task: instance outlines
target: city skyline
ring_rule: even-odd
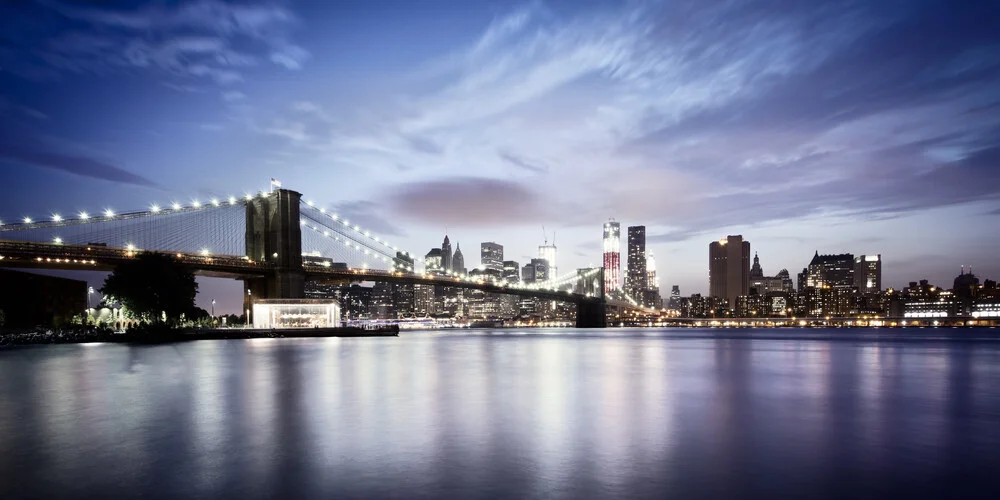
[[[544,242],[541,226],[559,234],[559,272],[602,263],[598,226],[612,216],[623,224],[647,226],[647,249],[655,253],[661,287],[679,285],[686,294],[708,292],[703,244],[726,234],[743,234],[772,268],[798,273],[814,254],[883,255],[882,289],[921,279],[947,284],[961,265],[973,265],[983,276],[1000,276],[1000,265],[991,253],[1000,212],[997,143],[998,68],[985,49],[998,41],[986,6],[911,1],[904,7],[834,2],[777,10],[756,2],[731,13],[715,2],[585,4],[540,2],[503,6],[440,2],[431,6],[252,2],[236,5],[204,0],[182,6],[7,3],[0,7],[5,40],[0,49],[0,183],[14,187],[0,203],[0,218],[43,217],[55,211],[126,209],[265,189],[271,176],[422,257],[447,231],[454,241],[503,243],[511,260],[529,263]],[[203,301],[238,290],[238,283],[213,281],[202,286]],[[926,32],[937,33],[933,47],[912,42]]]

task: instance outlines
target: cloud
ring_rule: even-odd
[[[280,119],[276,119],[270,127],[263,129],[263,132],[269,134],[287,138],[295,142],[306,142],[311,139],[310,135],[306,132],[306,125],[300,122],[293,122]]]
[[[531,161],[509,152],[501,150],[497,152],[498,156],[502,159],[522,169],[535,173],[544,173],[548,171],[548,167],[543,164]]]
[[[247,97],[245,93],[238,91],[227,91],[222,93],[222,99],[227,102],[234,102],[243,100]]]
[[[392,190],[387,197],[392,208],[394,217],[411,221],[453,227],[472,227],[507,226],[545,220],[548,207],[542,203],[542,197],[519,184],[502,180],[478,178],[456,178],[456,179],[432,181],[402,185]]]
[[[72,22],[54,36],[42,41],[32,40],[30,45],[37,46],[42,61],[54,68],[65,71],[102,73],[125,67],[161,70],[172,75],[209,79],[225,86],[245,79],[242,68],[256,66],[262,59],[290,69],[298,69],[309,57],[309,52],[292,42],[288,34],[298,23],[296,16],[281,3],[266,1],[243,3],[232,3],[215,0],[198,0],[176,4],[150,4],[131,9],[99,5],[83,6],[48,0],[42,4]]]
[[[57,153],[10,144],[0,144],[0,160],[56,170],[80,176],[120,183],[146,187],[157,187],[153,181],[106,162],[83,156]]]

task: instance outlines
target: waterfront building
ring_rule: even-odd
[[[749,294],[750,245],[749,241],[744,241],[741,235],[731,235],[726,238],[718,241],[713,241],[709,246],[710,259],[709,276],[710,283],[709,296],[725,299],[728,303],[730,310],[735,309],[738,296]]]
[[[834,288],[851,288],[855,287],[854,274],[855,264],[853,255],[849,253],[825,255],[820,255],[817,250],[808,267],[806,286],[820,288],[828,286]]]
[[[854,272],[854,285],[859,293],[876,293],[881,291],[881,281],[882,267],[881,254],[876,255],[862,255],[855,257]]]
[[[509,283],[519,283],[520,279],[519,275],[520,269],[519,263],[515,261],[503,261],[502,266],[502,279]]]

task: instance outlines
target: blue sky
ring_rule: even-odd
[[[1000,277],[997,253],[1000,201],[1000,7],[989,1],[846,1],[372,2],[74,2],[49,0],[0,4],[0,220],[113,205],[123,208],[266,188],[270,176],[421,255],[448,234],[463,247],[469,265],[478,264],[478,242],[493,240],[505,245],[508,258],[523,261],[535,255],[545,229],[556,234],[561,270],[600,262],[601,224],[613,216],[625,225],[645,224],[664,288],[677,283],[685,294],[707,291],[708,242],[729,234],[744,234],[770,275],[785,267],[795,274],[814,253],[882,253],[886,286],[923,278],[948,285],[962,264],[974,265],[978,276]]]

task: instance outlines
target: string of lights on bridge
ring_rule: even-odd
[[[363,228],[356,224],[352,226],[349,220],[340,216],[321,207],[317,207],[313,201],[309,200],[304,202],[306,207],[317,212],[322,216],[341,225],[357,234],[366,238],[373,242],[378,246],[384,247],[387,252],[390,248],[393,252],[399,252],[406,257],[410,256],[409,252],[402,250],[377,236],[372,234],[372,232]]]
[[[252,201],[255,197],[247,191],[242,197],[230,196],[223,198],[213,197],[204,202],[194,197],[187,205],[174,200],[168,204],[151,203],[146,211],[117,212],[111,208],[106,208],[100,212],[79,211],[75,217],[64,216],[57,212],[52,212],[48,219],[36,219],[30,216],[25,216],[17,223],[6,223],[0,218],[0,231],[23,230],[45,227],[56,227],[66,224],[93,223],[104,222],[128,218],[135,218],[147,216],[173,214],[205,209],[234,206]],[[393,245],[357,224],[351,225],[349,220],[315,205],[311,200],[301,203],[359,236],[374,242],[365,252],[377,255],[376,248],[384,248],[387,253],[390,249],[408,257],[410,253]],[[392,256],[381,255],[377,259],[392,263]],[[411,271],[413,268],[398,264],[393,267]],[[52,239],[54,244],[62,244],[62,239],[57,236]],[[261,190],[258,195],[263,198],[270,194]],[[363,249],[355,244],[358,250]],[[208,253],[207,249],[201,253]]]

